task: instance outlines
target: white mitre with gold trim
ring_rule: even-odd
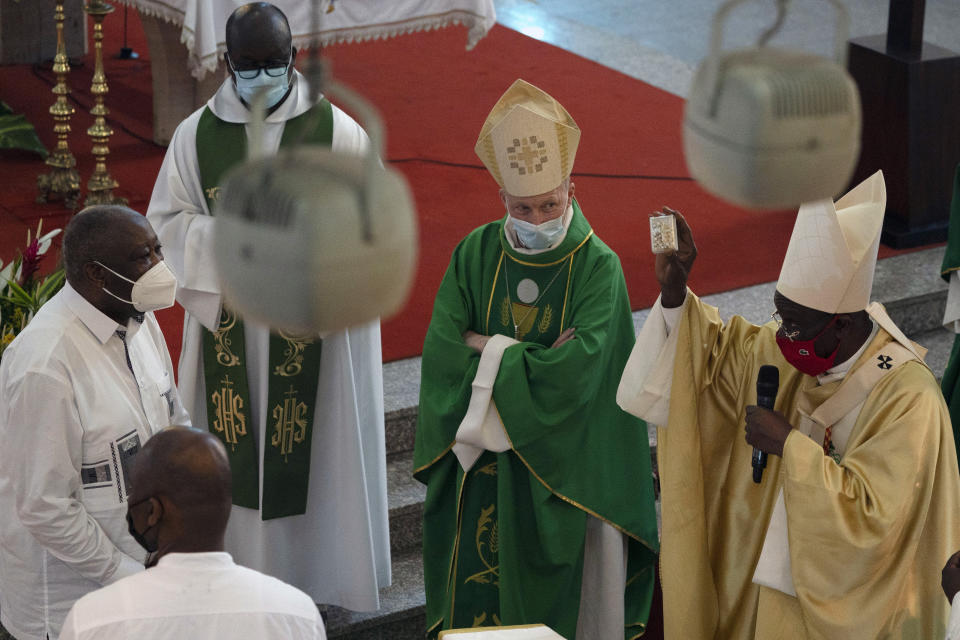
[[[564,107],[547,93],[523,80],[518,78],[500,98],[490,112],[481,130],[475,148],[476,153],[498,184],[509,194],[520,197],[539,195],[554,189],[570,176],[581,134],[578,126]]]
[[[885,182],[881,171],[877,171],[837,201],[824,200],[801,205],[782,267],[776,290],[796,303],[831,314],[856,312],[868,308],[886,202]]]

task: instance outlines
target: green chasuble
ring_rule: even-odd
[[[423,550],[429,636],[447,628],[545,623],[570,640],[575,637],[579,609],[587,516],[592,515],[616,527],[629,537],[624,638],[636,638],[644,632],[651,601],[658,541],[646,424],[620,410],[614,401],[620,377],[635,337],[625,280],[617,256],[594,234],[575,201],[567,237],[554,249],[532,256],[514,252],[504,237],[503,220],[477,228],[457,246],[438,292],[423,350],[421,388],[414,464],[416,478],[428,485],[424,509]],[[465,345],[462,334],[469,329],[485,335],[501,334],[522,340],[506,349],[493,388],[493,399],[513,448],[503,453],[485,452],[465,475],[451,447],[467,408],[481,355]],[[567,327],[574,327],[576,338],[555,349],[549,347]]]
[[[942,378],[941,385],[949,410],[954,432],[954,439],[956,443],[960,443],[960,334],[956,334],[951,354]],[[947,247],[941,267],[941,276],[949,283],[951,272],[960,269],[960,165],[958,165],[955,175],[951,205]],[[957,453],[960,458],[960,444],[957,444]]]
[[[264,452],[257,452],[257,420],[248,414],[250,406],[246,369],[244,326],[239,316],[224,305],[217,332],[204,331],[204,373],[210,431],[224,442],[230,460],[233,486],[233,504],[259,510],[263,520],[305,513],[309,480],[312,429],[322,346],[319,337],[290,335],[283,332],[271,332],[269,347],[269,369],[266,426],[269,430]],[[216,117],[208,107],[204,110],[197,125],[196,144],[201,184],[211,213],[220,194],[220,183],[224,175],[247,157],[247,137],[244,123],[229,123]],[[331,104],[324,99],[308,111],[286,122],[280,141],[281,150],[299,142],[330,147],[332,141],[333,119]],[[263,462],[263,488],[260,494],[259,463]]]

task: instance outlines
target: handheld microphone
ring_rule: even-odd
[[[770,365],[762,365],[759,371],[757,381],[757,406],[773,411],[779,385],[779,372],[776,366]],[[754,447],[752,456],[753,480],[756,484],[761,482],[763,471],[767,463],[767,453]]]

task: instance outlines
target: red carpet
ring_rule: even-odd
[[[380,41],[328,47],[335,76],[361,92],[380,108],[388,126],[388,158],[408,179],[415,195],[421,226],[421,251],[416,290],[400,314],[383,322],[384,361],[418,355],[432,310],[432,300],[455,244],[472,228],[504,215],[495,184],[472,153],[477,134],[490,107],[515,78],[522,77],[557,97],[584,130],[574,172],[578,200],[598,235],[621,256],[634,309],[650,307],[657,293],[649,244],[647,214],[665,204],[684,212],[693,227],[700,255],[690,285],[701,295],[776,279],[793,223],[793,212],[753,213],[722,203],[687,179],[681,140],[682,100],[617,72],[497,25],[471,52],[464,51],[465,33],[457,27]],[[131,11],[129,41],[144,58],[134,61],[107,59],[108,101],[114,130],[108,167],[133,207],[144,212],[165,149],[137,139],[149,139],[152,116],[148,54],[136,14]],[[4,179],[0,187],[0,258],[8,260],[40,216],[60,226],[68,219],[61,205],[34,205],[34,178],[45,166],[32,155],[3,151],[0,158]],[[24,66],[0,67],[0,98],[34,122],[49,149],[54,143],[47,109],[52,102],[52,72]],[[84,133],[92,121],[87,111],[93,56],[88,56],[83,67],[70,73],[78,108],[70,141],[84,185],[92,170],[89,139]],[[115,54],[122,42],[122,11],[117,11],[105,21],[105,52]],[[172,354],[177,355],[180,341],[180,309],[160,313]],[[882,256],[895,253],[882,247]]]

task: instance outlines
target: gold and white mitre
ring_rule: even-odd
[[[558,187],[571,173],[580,137],[580,129],[565,108],[547,93],[519,78],[500,98],[490,112],[481,130],[475,148],[475,152],[499,185],[512,196],[524,197],[543,194]]]
[[[831,314],[856,312],[866,309],[869,303],[886,201],[885,182],[881,171],[877,171],[837,201],[823,200],[801,205],[782,267],[776,290],[796,303]]]

